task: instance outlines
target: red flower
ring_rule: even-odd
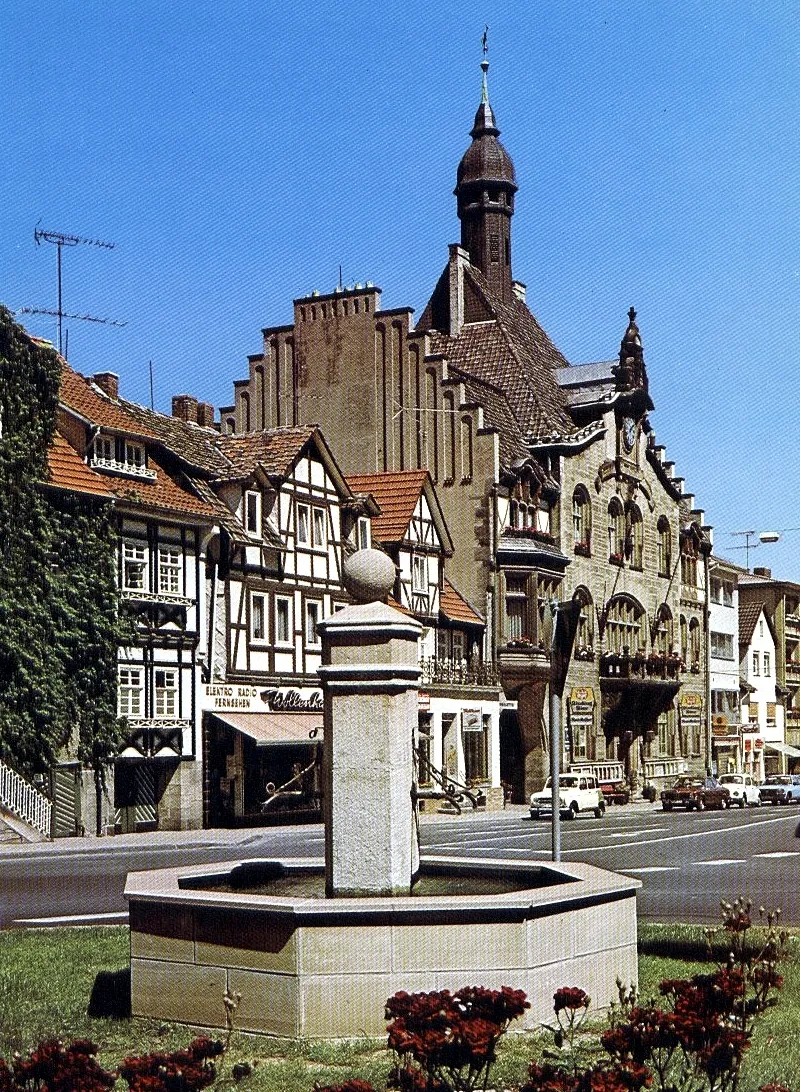
[[[554,997],[554,1011],[557,1013],[565,1009],[573,1010],[588,1009],[591,999],[583,990],[577,987],[562,987],[555,992]]]

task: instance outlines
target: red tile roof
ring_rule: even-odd
[[[268,474],[281,476],[287,473],[307,442],[319,430],[317,425],[287,426],[254,433],[220,436],[216,442],[217,449],[228,460],[229,470],[219,473],[220,480],[233,480],[248,476],[259,466]]]
[[[122,501],[144,507],[150,507],[184,516],[200,517],[206,520],[217,518],[217,509],[205,501],[198,498],[190,488],[182,483],[178,475],[172,476],[165,468],[163,460],[151,451],[148,455],[148,467],[156,470],[156,480],[121,477],[109,478],[109,484],[115,497]]]
[[[445,576],[440,601],[440,608],[445,617],[452,621],[479,625],[483,625],[484,621],[472,608]]]
[[[751,602],[743,603],[740,599],[739,606],[739,643],[742,645],[749,645],[755,630],[756,624],[764,608],[764,602]]]
[[[156,438],[154,433],[144,424],[136,420],[122,409],[116,402],[100,392],[89,380],[75,372],[66,362],[62,360],[62,369],[60,389],[60,402],[91,423],[130,435],[146,438]]]
[[[56,433],[48,450],[48,484],[58,488],[89,494],[110,499],[112,495],[108,479],[95,472],[86,465],[74,449],[60,433]]]
[[[382,513],[372,519],[371,524],[374,537],[381,543],[394,543],[403,541],[413,514],[429,475],[428,469],[411,470],[349,476],[346,481],[354,494],[372,494],[380,507]]]

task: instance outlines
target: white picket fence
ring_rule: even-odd
[[[14,771],[0,761],[0,805],[46,837],[50,835],[52,806],[51,801]]]

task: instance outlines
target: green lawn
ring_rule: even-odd
[[[128,965],[128,931],[122,927],[0,932],[0,1056],[9,1058],[14,1051],[26,1052],[41,1039],[89,1037],[101,1046],[100,1062],[111,1069],[127,1055],[186,1046],[196,1031],[176,1025],[138,1019],[89,1016],[87,1010],[98,972],[125,971]],[[254,1092],[311,1092],[313,1085],[340,1082],[353,1075],[372,1082],[376,1088],[383,1088],[391,1060],[383,1048],[383,1041],[364,1040],[332,1045],[304,1043],[235,1033],[224,1072],[239,1060],[254,1064],[253,1074],[237,1087]],[[752,1092],[768,1080],[779,1081],[800,1090],[800,936],[791,938],[781,1003],[764,1017],[750,1054],[741,1092]],[[640,992],[643,997],[654,996],[663,977],[682,977],[702,968],[703,930],[699,927],[640,926]],[[508,1036],[494,1074],[498,1087],[508,1087],[525,1079],[528,1062],[546,1041],[542,1035],[527,1034]]]

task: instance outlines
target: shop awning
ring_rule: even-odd
[[[323,737],[322,716],[321,712],[277,712],[273,713],[223,712],[214,712],[212,715],[215,720],[255,741],[257,746],[280,745],[297,745],[321,742]]]
[[[791,757],[800,757],[800,749],[797,748],[784,743],[772,742],[765,742],[764,746],[768,749],[773,750]]]

